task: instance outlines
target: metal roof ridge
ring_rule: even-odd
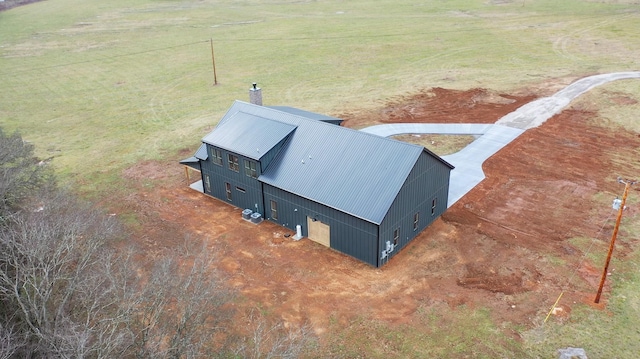
[[[305,121],[310,121],[315,124],[320,125],[326,126],[330,126],[333,128],[339,128],[345,131],[352,131],[359,134],[369,136],[386,141],[391,141],[409,147],[419,148],[424,149],[424,147],[419,145],[397,140],[390,138],[369,133],[355,129],[347,127],[341,126],[337,126],[326,122],[314,120],[303,116],[294,114],[269,107],[262,106],[256,105],[239,100],[235,100],[234,105],[237,104],[245,105],[249,108],[255,108],[257,109],[262,108],[267,110],[277,112],[289,116],[301,119]],[[435,153],[429,151],[429,153],[438,157]],[[282,122],[274,119],[269,119],[273,121]],[[240,110],[236,112],[245,112]],[[255,115],[261,117],[263,116]]]

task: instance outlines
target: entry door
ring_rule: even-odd
[[[325,246],[330,247],[330,226],[317,220],[315,221],[311,218],[307,216],[308,232],[308,238],[312,240]]]

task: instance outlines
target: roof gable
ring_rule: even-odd
[[[238,119],[255,118],[254,123],[260,121],[278,122],[292,127],[289,139],[280,150],[277,156],[263,172],[259,180],[270,185],[374,223],[380,224],[424,149],[423,147],[369,134],[265,107],[236,101],[220,123],[221,127]]]

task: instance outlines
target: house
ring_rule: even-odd
[[[386,138],[339,126],[339,119],[288,107],[269,107],[236,101],[219,122],[216,128],[202,139],[202,144],[193,157],[180,161],[185,165],[200,172],[202,192],[244,210],[243,215],[253,212],[253,218],[264,218],[295,231],[311,240],[349,255],[376,267],[384,264],[446,210],[450,175],[453,166],[423,147]]]

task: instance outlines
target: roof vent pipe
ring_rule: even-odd
[[[252,84],[252,88],[249,91],[249,93],[250,103],[253,104],[257,105],[262,106],[262,92],[260,88],[258,88],[256,83],[255,82]]]

